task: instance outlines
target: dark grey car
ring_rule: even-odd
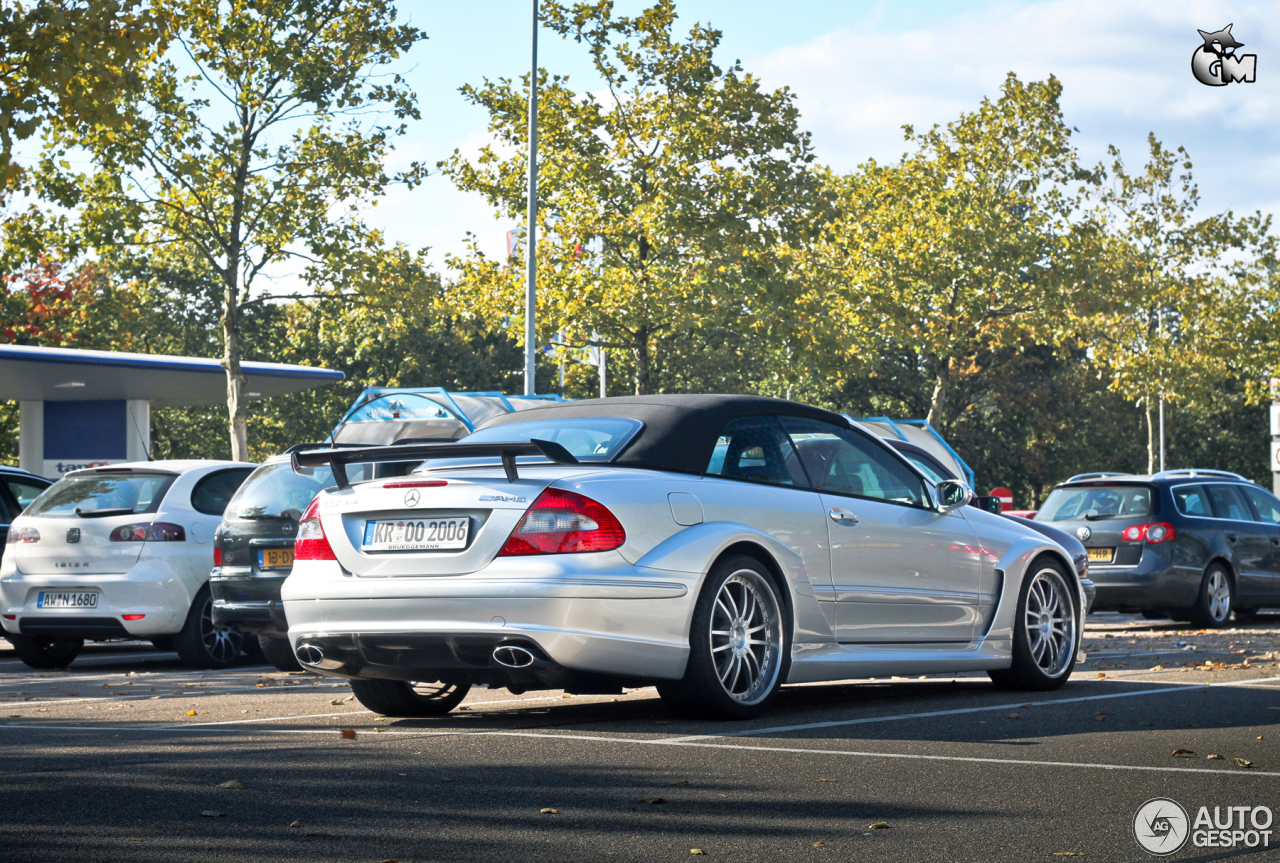
[[[1093,610],[1115,610],[1190,621],[1199,626],[1220,627],[1228,623],[1233,612],[1246,615],[1265,607],[1280,607],[1280,500],[1258,485],[1238,475],[1216,470],[1170,470],[1151,475],[1081,475],[1055,487],[1035,518],[1075,534],[1089,550],[1090,571],[1098,592]]]

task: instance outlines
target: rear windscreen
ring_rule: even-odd
[[[1141,518],[1152,514],[1153,489],[1146,486],[1118,485],[1094,485],[1082,487],[1064,487],[1053,490],[1036,516],[1037,521],[1099,520],[1110,518]]]
[[[509,423],[478,430],[460,440],[461,443],[506,442],[522,442],[534,439],[548,440],[560,444],[580,461],[595,462],[608,462],[622,450],[643,426],[641,422],[628,418],[575,418]]]
[[[73,518],[155,512],[175,477],[171,475],[153,474],[70,477],[61,479],[41,494],[23,514],[28,516]]]
[[[296,521],[319,491],[336,485],[329,467],[304,468],[305,473],[294,473],[289,460],[262,465],[244,482],[226,507],[225,517],[230,519],[285,518]],[[349,481],[358,482],[364,479],[362,468],[348,465]]]

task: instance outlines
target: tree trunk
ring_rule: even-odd
[[[927,422],[940,433],[943,433],[945,426],[944,420],[949,383],[950,357],[945,360],[936,364],[937,370],[934,389],[932,394],[929,412],[926,418]]]
[[[645,326],[640,328],[636,333],[633,341],[634,375],[635,395],[646,395],[650,393],[651,383],[651,360],[649,340],[649,328]]]
[[[244,387],[246,382],[241,369],[241,351],[236,272],[233,263],[230,275],[224,279],[224,313],[222,319],[224,342],[224,354],[221,364],[227,375],[227,401],[232,461],[249,461],[247,442],[247,416],[244,403]]]

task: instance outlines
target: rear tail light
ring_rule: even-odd
[[[1166,541],[1170,541],[1176,538],[1175,528],[1169,523],[1150,523],[1152,524],[1132,525],[1124,529],[1122,533],[1122,538],[1127,541],[1146,541],[1152,544],[1159,544]]]
[[[157,522],[126,525],[115,528],[109,535],[109,540],[113,542],[138,542],[151,541],[155,542],[176,541],[185,541],[185,532],[182,526],[174,524]]]
[[[318,497],[311,501],[300,520],[297,538],[294,547],[294,560],[335,560],[336,558],[325,534],[318,515]]]
[[[216,546],[213,550],[213,565],[219,567],[223,566],[223,552],[221,548]]]
[[[128,621],[133,621],[143,619],[145,616],[145,614],[123,614],[121,619]]]
[[[40,541],[40,535],[37,529],[29,527],[12,527],[8,530],[7,539],[7,543],[34,543]]]
[[[575,492],[547,488],[539,495],[513,532],[500,552],[498,556],[511,556],[605,551],[619,548],[625,541],[625,531],[614,515],[600,503]]]

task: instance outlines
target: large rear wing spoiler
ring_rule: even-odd
[[[509,483],[518,480],[515,460],[517,456],[541,455],[558,464],[579,464],[578,459],[560,444],[550,441],[533,439],[526,442],[452,443],[393,445],[358,448],[335,448],[290,452],[291,466],[295,472],[301,472],[299,468],[329,466],[339,490],[351,489],[346,470],[347,464],[419,461],[436,458],[460,458],[499,457]]]

